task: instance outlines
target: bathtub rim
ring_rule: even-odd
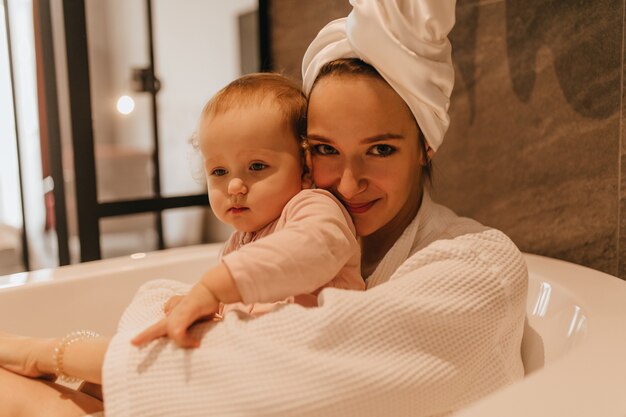
[[[0,292],[16,290],[25,285],[31,286],[48,285],[53,285],[60,280],[77,280],[96,277],[114,272],[122,272],[136,270],[188,260],[197,260],[200,252],[205,252],[207,258],[217,259],[224,243],[211,243],[147,252],[142,252],[125,256],[93,261],[53,268],[49,268],[0,276]]]

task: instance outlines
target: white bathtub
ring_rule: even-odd
[[[190,283],[196,282],[203,271],[215,263],[222,244],[213,244],[174,249],[86,263],[53,269],[4,276],[0,278],[0,330],[27,335],[48,337],[61,335],[76,329],[91,329],[105,335],[111,335],[115,332],[118,319],[140,285],[148,280],[161,278],[178,280]]]
[[[460,417],[575,416],[626,417],[626,283],[612,276],[573,264],[534,255],[525,255],[531,273],[527,308],[530,327],[524,340],[525,363],[530,373],[524,380],[498,392],[456,414]],[[114,333],[117,320],[139,286],[147,280],[159,278],[176,279],[190,283],[195,282],[204,270],[214,263],[221,245],[215,244],[170,250],[29,273],[0,277],[0,330],[36,336],[54,336],[85,327],[109,335]]]

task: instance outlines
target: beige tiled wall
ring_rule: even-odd
[[[435,198],[458,212],[505,231],[522,250],[567,260],[626,278],[626,187],[621,180],[621,159],[626,160],[626,144],[621,146],[624,0],[564,1],[540,0],[459,0],[457,4],[457,24],[451,36],[457,77],[451,105],[451,128],[435,160]],[[271,9],[274,67],[298,79],[301,58],[308,44],[323,25],[332,19],[346,15],[351,10],[347,0],[319,0],[314,2],[294,0],[273,0]]]

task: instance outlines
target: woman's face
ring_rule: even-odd
[[[312,150],[313,178],[316,185],[330,191],[343,202],[353,218],[358,235],[365,237],[377,233],[385,234],[404,229],[416,215],[421,197],[421,178],[420,150],[417,125],[408,107],[396,92],[384,81],[366,75],[331,75],[320,80],[315,86],[310,96],[308,112],[308,139]]]

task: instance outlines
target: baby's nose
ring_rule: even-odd
[[[246,186],[241,178],[234,178],[229,182],[228,187],[228,193],[231,195],[246,194],[248,190]]]

